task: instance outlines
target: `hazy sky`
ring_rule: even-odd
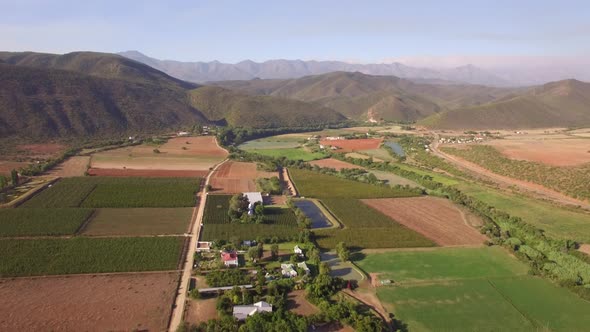
[[[279,58],[294,59],[342,60],[360,62],[377,62],[387,59],[412,56],[470,56],[477,55],[500,56],[547,55],[578,56],[590,54],[590,1],[527,1],[523,0],[463,1],[386,1],[321,1],[258,1],[254,0],[232,1],[136,1],[114,0],[83,1],[0,0],[0,50],[13,51],[26,50],[59,53],[81,50],[112,52],[136,50],[157,58],[191,61],[219,60],[225,62],[235,62],[246,59],[260,61]]]

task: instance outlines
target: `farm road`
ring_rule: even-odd
[[[431,149],[434,155],[442,158],[461,169],[469,172],[473,174],[477,177],[484,177],[502,186],[507,187],[515,186],[516,187],[523,191],[534,194],[540,198],[545,199],[564,205],[568,205],[579,206],[584,209],[590,210],[590,203],[573,198],[539,185],[532,183],[497,174],[473,163],[467,161],[461,158],[444,153],[439,148],[439,134],[432,132],[435,138],[433,143],[431,145]]]
[[[228,161],[228,158],[214,167],[212,171],[208,174],[199,194],[198,207],[195,207],[191,224],[192,235],[191,238],[183,269],[181,280],[178,287],[177,294],[169,326],[169,331],[173,332],[177,330],[182,321],[186,303],[187,294],[188,290],[187,289],[192,272],[193,258],[196,248],[196,244],[200,236],[201,227],[207,196],[207,187],[213,174],[214,174],[221,165]]]

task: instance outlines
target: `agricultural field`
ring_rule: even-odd
[[[180,237],[101,238],[76,237],[68,239],[6,239],[0,240],[0,250],[3,254],[3,258],[0,262],[0,277],[28,276],[66,274],[147,271],[172,270],[177,269],[181,252],[185,239]]]
[[[96,210],[91,220],[82,232],[83,235],[94,236],[100,236],[115,235],[119,236],[152,235],[181,234],[186,233],[193,213],[193,208],[130,208],[126,209],[116,208],[101,208]]]
[[[461,210],[451,202],[445,199],[432,197],[417,197],[415,198],[371,199],[362,200],[365,204],[380,212],[401,224],[415,231],[432,240],[441,246],[462,245],[475,245],[482,244],[487,239],[474,227],[483,225],[483,221],[466,211]]]
[[[0,279],[0,310],[3,314],[0,324],[0,331],[81,331],[124,331],[141,330],[166,331],[176,289],[179,273],[157,273],[127,274],[80,276]]]
[[[403,163],[394,163],[393,165],[401,169],[414,172],[415,173],[424,176],[429,176],[433,178],[433,180],[440,183],[448,186],[452,186],[460,183],[460,181],[445,175],[435,172],[426,170],[419,168]]]
[[[286,149],[260,149],[250,150],[247,152],[255,153],[261,155],[277,158],[281,158],[282,157],[293,160],[311,161],[313,160],[322,159],[326,157],[325,153],[317,152],[312,152],[307,150],[303,148],[288,148]]]
[[[377,186],[337,177],[323,174],[311,171],[296,169],[290,169],[289,171],[293,181],[301,196],[322,198],[326,197],[333,198],[372,198],[401,197],[416,196],[416,194],[409,191],[398,189],[394,189],[387,186]]]
[[[231,161],[228,161],[218,167],[211,178],[210,183],[212,190],[216,193],[237,193],[257,191],[256,182],[256,178],[270,178],[274,176],[278,176],[278,172],[267,172],[257,170],[257,163],[251,163]]]
[[[386,150],[382,148],[379,148],[375,149],[371,149],[362,151],[362,155],[364,155],[366,159],[368,157],[372,157],[374,162],[379,162],[388,161],[392,162],[396,161],[396,159],[390,155],[390,153]],[[358,157],[354,157],[354,152],[352,156],[352,157],[356,158]]]
[[[509,159],[530,161],[555,166],[575,166],[590,163],[590,140],[583,138],[552,138],[552,135],[548,135],[543,139],[536,139],[517,137],[510,139],[493,140],[486,142],[486,145],[492,146]]]
[[[179,137],[169,139],[166,143],[159,145],[145,144],[100,152],[92,155],[91,164],[91,168],[98,169],[119,169],[148,170],[159,170],[162,176],[166,176],[166,171],[190,170],[195,171],[207,171],[211,167],[225,159],[228,155],[227,151],[218,146],[214,136],[201,136],[197,137]],[[153,151],[157,149],[158,152]]]
[[[339,148],[338,152],[356,152],[360,151],[378,149],[383,141],[382,139],[372,138],[366,138],[364,139],[352,139],[332,140],[328,140],[324,139],[320,140],[320,144],[326,146],[335,146]]]
[[[309,164],[313,166],[317,166],[323,168],[333,168],[339,171],[343,169],[362,169],[362,167],[357,165],[352,164],[347,162],[336,159],[330,158],[325,159],[312,161]]]
[[[522,218],[527,223],[544,230],[548,236],[558,239],[566,239],[575,240],[584,243],[590,243],[590,213],[556,206],[550,203],[544,202],[519,195],[506,193],[498,190],[473,184],[464,183],[456,187],[462,192],[511,215]]]
[[[113,169],[95,168],[91,168],[86,172],[91,176],[116,177],[167,177],[171,178],[178,177],[204,177],[208,174],[209,170],[161,170],[139,169]]]
[[[590,180],[590,163],[576,166],[562,167],[552,166],[536,162],[509,159],[493,147],[481,145],[477,145],[462,149],[445,147],[444,151],[478,165],[498,174],[520,180],[530,182],[541,185],[554,190],[562,192],[572,197],[582,199],[590,199],[590,186],[587,185]]]
[[[90,163],[90,157],[86,156],[74,156],[69,158],[49,171],[47,174],[51,176],[64,177],[75,177],[84,176],[87,170]]]
[[[25,208],[84,207],[98,208],[115,207],[119,208],[140,207],[184,207],[195,206],[195,194],[199,189],[201,178],[121,178],[99,177],[73,177],[63,179],[33,197],[21,206]]]
[[[321,248],[333,248],[340,242],[345,242],[348,246],[356,249],[363,248],[396,248],[419,247],[426,247],[435,246],[434,242],[414,231],[402,225],[383,214],[365,205],[359,200],[355,199],[335,198],[324,198],[322,201],[329,211],[344,224],[344,229],[321,229],[315,231],[316,241]]]
[[[584,314],[590,310],[590,304],[563,288],[559,288],[548,281],[535,277],[527,276],[527,267],[498,247],[483,247],[481,248],[444,248],[410,251],[397,251],[382,253],[360,253],[356,262],[365,271],[382,280],[388,279],[393,280],[395,286],[382,286],[377,289],[377,295],[389,311],[393,313],[413,331],[430,331],[434,330],[455,331],[495,331],[499,330],[526,331],[551,330],[556,331],[584,331],[590,322],[590,316]]]
[[[204,214],[201,238],[206,241],[209,240],[228,240],[233,239],[248,240],[252,240],[260,237],[265,238],[271,238],[275,236],[284,241],[289,240],[299,234],[299,230],[295,216],[290,209],[277,207],[265,207],[264,224],[246,224],[232,223],[228,214],[230,195],[208,195]]]
[[[70,235],[76,233],[85,221],[89,219],[93,212],[91,209],[56,208],[58,209],[0,209],[0,237],[42,236]]]
[[[419,185],[413,181],[397,175],[393,173],[384,171],[374,170],[370,170],[370,173],[373,173],[379,180],[386,181],[386,185],[387,184],[391,186],[399,185],[404,186],[416,187],[423,188]]]

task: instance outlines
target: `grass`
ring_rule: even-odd
[[[285,140],[276,138],[276,140],[265,139],[250,141],[240,145],[238,148],[247,151],[267,149],[290,149],[299,147],[301,144],[299,143],[300,139]]]
[[[398,251],[373,254],[355,254],[356,264],[369,273],[377,273],[381,279],[394,279],[394,286],[379,287],[377,291],[378,296],[388,310],[395,313],[398,319],[406,323],[410,331],[496,331],[500,330],[515,331],[585,331],[590,321],[590,303],[586,302],[564,288],[560,288],[543,279],[526,275],[527,267],[507,254],[503,249],[495,247],[481,248],[439,248],[430,250]]]
[[[301,148],[284,148],[282,149],[257,149],[247,150],[250,152],[262,155],[267,156],[278,158],[283,157],[292,160],[296,160],[309,161],[321,159],[328,157],[324,154],[319,152],[310,152],[305,150]]]
[[[57,184],[44,190],[21,206],[25,208],[83,207],[99,208],[114,207],[118,208],[141,207],[187,207],[195,205],[195,192],[199,189],[200,179],[196,178],[142,178],[138,177],[128,178],[94,177],[74,177],[60,180]]]
[[[334,249],[339,242],[345,242],[347,246],[353,249],[370,248],[403,248],[426,247],[430,247],[435,245],[432,241],[410,230],[406,231],[395,227],[383,227],[379,228],[358,228],[336,229],[322,229],[314,230],[315,239],[321,249]]]
[[[50,236],[74,234],[87,219],[89,218],[93,211],[92,209],[59,208],[55,209],[0,209],[0,237],[33,236]]]
[[[110,208],[102,208],[96,210],[95,214],[91,221],[83,231],[83,235],[151,235],[174,234],[182,234],[186,232],[193,212],[193,208],[130,208],[126,209]]]
[[[230,195],[208,195],[203,220],[202,236],[203,240],[229,240],[233,239],[246,240],[253,240],[260,237],[265,238],[271,238],[275,236],[284,241],[296,237],[299,231],[294,213],[289,208],[269,207],[265,207],[264,224],[243,224],[232,222],[228,215]]]
[[[375,158],[385,161],[389,161],[392,162],[397,160],[391,156],[387,150],[380,148],[377,149],[363,150],[362,153],[372,157]]]
[[[370,170],[370,173],[372,173],[380,180],[388,181],[387,182],[387,184],[392,186],[399,185],[403,186],[407,185],[413,187],[422,187],[413,181],[397,175],[393,173],[384,171],[374,170]]]
[[[327,197],[332,198],[378,198],[401,197],[407,197],[416,196],[416,194],[405,190],[394,189],[387,186],[380,186],[363,183],[338,177],[305,170],[295,169],[290,169],[289,171],[301,196],[323,198]]]
[[[460,183],[459,181],[452,178],[448,176],[443,175],[439,173],[429,171],[402,163],[391,163],[401,169],[408,170],[423,176],[429,176],[433,178],[433,180],[447,186],[455,185]]]
[[[533,199],[507,193],[474,184],[461,184],[456,187],[466,194],[474,197],[500,210],[521,218],[528,223],[546,231],[547,235],[553,238],[560,239],[569,239],[579,241],[583,243],[590,243],[590,214],[556,206],[552,204]]]
[[[8,239],[0,240],[0,251],[3,257],[0,263],[0,277],[89,273],[122,272],[176,270],[185,238],[176,237],[120,238],[95,238],[77,237],[69,239],[46,239],[24,240]]]

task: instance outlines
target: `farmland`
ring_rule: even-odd
[[[160,331],[166,330],[178,279],[178,273],[154,273],[81,276],[0,279],[0,310],[3,314],[0,324],[0,331],[72,331],[76,330],[131,331],[136,329]]]
[[[48,171],[48,175],[55,176],[63,177],[67,177],[84,176],[90,162],[90,157],[86,156],[74,156],[69,158],[62,163],[58,165],[49,172]]]
[[[92,155],[91,164],[91,168],[106,169],[120,169],[172,171],[184,170],[201,171],[205,171],[222,161],[226,157],[228,153],[217,145],[213,136],[201,136],[199,137],[179,137],[169,139],[166,143],[159,145],[144,144],[101,152]],[[154,152],[154,148],[158,150],[158,153]]]
[[[377,186],[345,179],[310,171],[295,169],[290,169],[290,173],[295,184],[300,194],[304,196],[321,198],[325,197],[334,198],[376,198],[416,196],[416,194],[410,191],[394,189],[387,186]]]
[[[366,139],[351,139],[329,140],[325,140],[327,139],[320,140],[320,144],[327,146],[335,146],[339,148],[339,152],[351,152],[367,150],[376,149],[380,146],[383,140],[379,139],[368,138]]]
[[[217,193],[236,193],[257,191],[256,182],[255,182],[257,178],[268,178],[279,175],[275,172],[266,172],[257,170],[257,164],[255,163],[238,162],[234,161],[228,161],[223,164],[214,172],[210,182],[213,191]]]
[[[312,152],[308,151],[303,148],[288,148],[286,149],[258,149],[248,150],[250,152],[262,155],[267,156],[278,158],[282,157],[293,160],[297,160],[310,161],[324,158],[327,156],[320,152]]]
[[[535,162],[519,160],[513,160],[506,157],[493,147],[489,146],[477,145],[466,149],[448,148],[444,148],[445,152],[449,153],[481,166],[495,173],[513,178],[538,184],[557,191],[562,192],[575,198],[586,199],[590,199],[590,188],[587,184],[590,179],[589,175],[590,171],[590,164],[586,164],[578,166],[562,167],[551,166]]]
[[[185,239],[176,237],[124,238],[95,238],[77,237],[69,239],[36,239],[32,240],[10,239],[0,240],[0,250],[3,254],[3,258],[0,264],[0,277],[90,273],[145,271],[170,270],[177,269],[180,253]]]
[[[529,198],[520,195],[507,193],[474,184],[462,184],[457,186],[461,191],[482,201],[500,210],[521,218],[526,222],[539,228],[545,230],[548,236],[558,239],[571,239],[579,241],[583,243],[590,243],[590,214],[585,212],[558,207],[552,204]]]
[[[193,212],[193,208],[131,208],[127,209],[113,208],[101,208],[96,210],[91,222],[85,228],[82,234],[91,236],[120,235],[148,235],[181,234],[187,232],[188,226]]]
[[[374,199],[363,200],[364,203],[397,221],[401,224],[427,237],[440,245],[473,245],[482,244],[486,238],[476,229],[470,223],[481,225],[484,223],[468,212],[463,212],[446,199],[429,197],[418,197],[416,198]]]
[[[90,207],[94,208],[111,207],[125,208],[130,207],[186,207],[195,205],[195,193],[199,188],[200,178],[131,178],[84,177],[64,178],[53,186],[46,189],[26,202],[22,207],[48,208],[57,207]]]
[[[74,234],[89,217],[94,212],[90,209],[57,208],[59,209],[0,209],[0,237],[35,236],[44,236],[65,235]]]
[[[487,143],[495,148],[508,158],[516,160],[523,160],[541,163],[554,166],[570,166],[581,165],[585,163],[590,163],[590,153],[586,152],[590,150],[590,140],[581,138],[562,138],[560,137],[552,138],[556,135],[544,135],[543,139],[535,138],[527,138],[517,137],[498,140],[493,140]]]
[[[232,239],[249,240],[255,239],[260,237],[265,238],[270,238],[275,236],[282,240],[289,240],[299,234],[297,223],[295,216],[290,209],[274,207],[265,207],[264,224],[246,224],[232,223],[228,215],[230,195],[209,195],[206,203],[203,223],[202,236],[203,240],[228,240]]]
[[[530,331],[541,330],[572,331],[583,331],[590,321],[590,317],[584,313],[590,310],[590,305],[565,289],[556,286],[545,280],[534,277],[526,276],[527,267],[505,253],[502,248],[486,247],[484,248],[447,248],[413,251],[400,251],[376,254],[363,254],[357,264],[366,271],[377,275],[381,279],[392,279],[398,286],[386,286],[377,288],[377,294],[386,307],[405,323],[410,330],[421,331],[437,330],[460,331],[494,331],[498,329],[498,317],[502,317],[501,329]]]
[[[344,169],[348,169],[363,168],[360,166],[356,165],[343,161],[337,159],[329,158],[328,159],[324,159],[310,162],[311,166],[316,166],[324,168],[333,168],[339,171],[339,170]]]

